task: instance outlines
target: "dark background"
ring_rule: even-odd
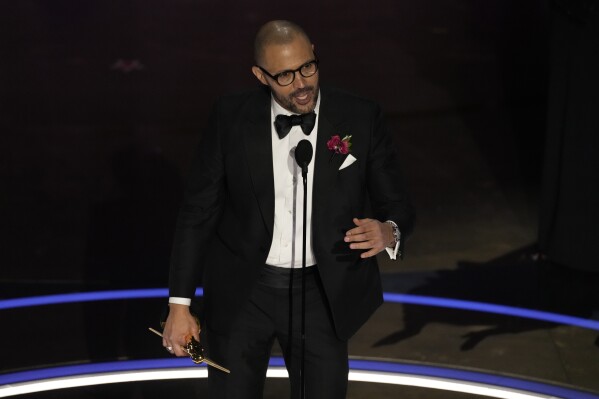
[[[549,50],[549,5],[541,1],[378,1],[371,3],[328,1],[289,5],[233,1],[133,1],[20,0],[0,3],[2,38],[2,76],[3,118],[0,168],[2,187],[0,215],[2,283],[43,285],[132,286],[164,285],[174,219],[192,152],[215,96],[257,85],[251,73],[253,36],[260,25],[271,18],[286,18],[298,22],[310,33],[321,61],[321,82],[340,86],[380,102],[392,123],[406,161],[406,173],[419,213],[424,215],[439,202],[440,188],[459,183],[460,175],[437,176],[430,167],[440,156],[458,160],[470,154],[434,152],[435,146],[446,145],[448,152],[456,149],[450,132],[438,127],[424,144],[402,123],[452,115],[458,117],[500,186],[507,191],[523,188],[534,204],[540,178],[545,120]],[[459,201],[460,191],[452,195]]]

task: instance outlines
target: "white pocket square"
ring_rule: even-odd
[[[341,170],[349,166],[355,162],[357,160],[353,155],[349,154],[348,155],[342,164],[339,168],[339,170]]]

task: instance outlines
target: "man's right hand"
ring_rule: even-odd
[[[163,346],[170,352],[178,356],[188,356],[183,348],[190,340],[192,336],[199,342],[199,337],[200,327],[197,320],[190,312],[190,306],[171,303],[169,305],[170,310],[163,331]]]

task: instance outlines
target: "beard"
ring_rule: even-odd
[[[272,90],[271,90],[276,101],[284,108],[293,113],[298,114],[303,114],[312,112],[315,108],[317,102],[319,91],[315,86],[307,86],[293,92],[286,96],[280,95]],[[300,96],[305,94],[309,94],[310,100],[307,104],[301,104],[297,102],[296,97]]]

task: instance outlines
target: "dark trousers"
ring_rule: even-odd
[[[207,326],[208,357],[232,370],[229,375],[209,367],[210,399],[262,399],[266,371],[274,340],[279,340],[290,377],[291,398],[300,398],[301,320],[301,270],[289,270],[265,266],[256,287],[234,323],[232,331],[225,335],[213,331]],[[342,399],[346,396],[348,372],[348,342],[337,339],[316,266],[306,268],[305,331],[305,399]]]

